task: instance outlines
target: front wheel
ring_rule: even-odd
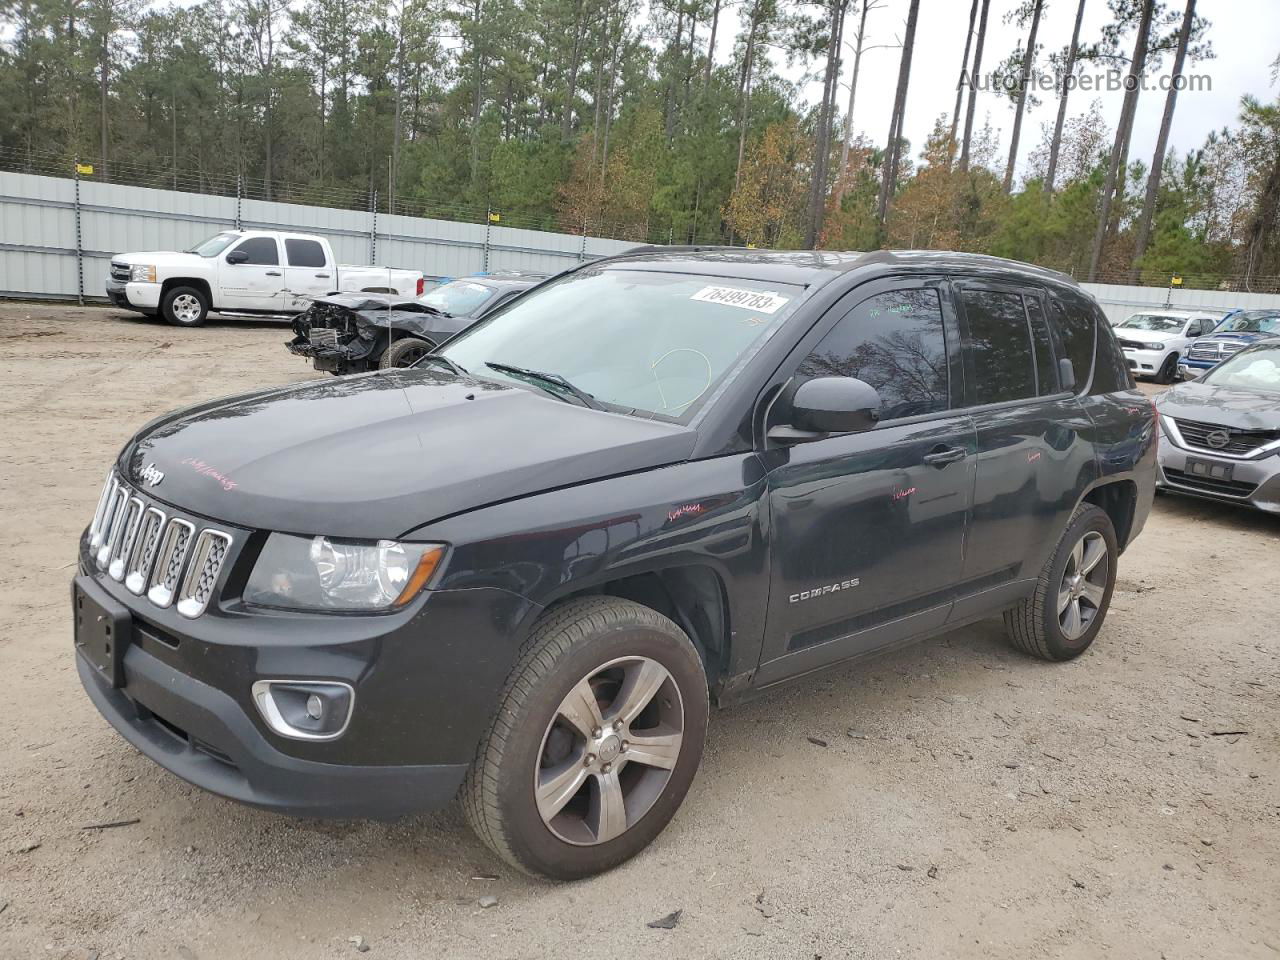
[[[549,612],[534,631],[512,673],[463,788],[463,806],[473,830],[500,856],[524,872],[568,881],[606,871],[635,855],[654,839],[673,817],[693,781],[702,753],[709,710],[706,678],[700,657],[685,633],[665,616],[633,602],[608,596],[574,600]]]
[[[1169,384],[1174,382],[1178,374],[1177,366],[1178,362],[1178,354],[1172,353],[1163,363],[1156,376],[1156,382],[1162,384]]]
[[[198,327],[205,322],[209,307],[207,299],[201,291],[195,288],[186,286],[176,286],[165,292],[161,299],[160,313],[167,322],[173,325],[187,327]]]
[[[1092,644],[1103,624],[1114,589],[1119,551],[1114,527],[1107,513],[1093,504],[1084,503],[1077,508],[1055,551],[1040,574],[1035,591],[1004,614],[1006,630],[1013,645],[1024,652],[1050,661],[1065,661],[1079,656]]]
[[[382,355],[379,361],[379,368],[384,369],[409,367],[435,349],[434,344],[429,341],[415,337],[402,337],[389,345]]]

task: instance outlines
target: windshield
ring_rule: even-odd
[[[1187,322],[1188,318],[1155,314],[1134,314],[1118,325],[1120,328],[1159,332],[1180,332]]]
[[[1214,386],[1223,387],[1280,392],[1280,345],[1242,352],[1226,360],[1204,375],[1201,380]]]
[[[1256,311],[1242,311],[1225,320],[1216,328],[1215,333],[1229,332],[1272,333],[1280,332],[1280,314]]]
[[[766,338],[798,302],[803,288],[777,283],[600,266],[583,269],[551,283],[496,312],[451,341],[440,353],[472,373],[528,386],[529,379],[508,375],[485,366],[491,362],[557,375],[603,404],[687,422],[718,383],[735,371],[751,349]]]
[[[205,240],[187,251],[207,258],[216,256],[240,236],[234,233],[221,233]]]
[[[455,280],[443,284],[428,292],[419,298],[421,302],[445,313],[457,316],[466,316],[473,313],[494,294],[493,288],[474,281],[464,280]]]

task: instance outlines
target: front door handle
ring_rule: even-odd
[[[330,275],[327,273],[318,273],[314,276],[318,278],[323,278],[327,279]]]
[[[947,447],[943,445],[939,445],[923,457],[924,463],[941,469],[950,463],[964,459],[968,455],[965,447]]]
[[[268,271],[264,274],[267,276],[280,276],[282,275],[280,271]]]

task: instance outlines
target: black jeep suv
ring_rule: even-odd
[[[814,670],[1000,614],[1016,647],[1052,661],[1077,657],[1096,639],[1109,605],[1120,553],[1142,528],[1153,499],[1157,434],[1153,405],[1138,392],[1100,308],[1065,276],[1008,261],[941,253],[841,253],[645,248],[584,265],[498,310],[413,367],[297,384],[194,406],[149,423],[122,449],[82,543],[72,595],[79,676],[94,703],[128,741],[183,779],[228,798],[295,814],[387,817],[447,804],[460,790],[467,816],[482,838],[516,867],[562,879],[612,868],[645,847],[673,817],[698,768],[710,708]]]

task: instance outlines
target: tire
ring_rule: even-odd
[[[1006,629],[1014,648],[1049,661],[1065,661],[1079,656],[1092,644],[1103,624],[1114,589],[1119,551],[1114,527],[1107,513],[1093,504],[1085,503],[1077,507],[1053,554],[1041,572],[1034,593],[1003,613]],[[1071,579],[1082,564],[1087,567],[1082,583]],[[1097,544],[1105,546],[1105,554],[1090,562]]]
[[[600,596],[573,600],[546,612],[523,647],[462,788],[462,807],[473,830],[499,856],[525,873],[570,881],[609,870],[637,854],[665,828],[686,796],[701,759],[709,710],[707,681],[699,655],[687,635],[668,618],[647,607],[619,598]],[[586,690],[599,718],[584,699],[574,695]],[[629,691],[653,689],[651,693],[627,697]],[[607,817],[606,811],[621,809],[621,817]],[[679,715],[678,740],[671,736]],[[604,803],[606,794],[623,805]],[[618,728],[610,721],[628,717]],[[539,801],[538,780],[544,784]]]
[[[166,291],[161,298],[160,314],[168,324],[183,327],[197,327],[204,324],[209,310],[209,304],[206,295],[197,288],[186,286],[175,286]]]
[[[435,348],[434,344],[427,340],[414,337],[402,337],[389,345],[379,360],[378,367],[383,369],[407,367]]]
[[[1174,382],[1177,377],[1177,373],[1178,353],[1171,353],[1162,365],[1154,378],[1157,383],[1162,384],[1169,384]]]

